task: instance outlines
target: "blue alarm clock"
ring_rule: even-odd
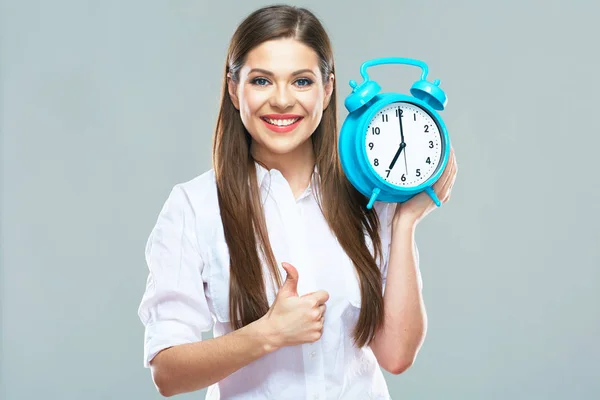
[[[341,128],[339,139],[339,153],[343,170],[351,183],[357,190],[370,199],[367,206],[369,210],[375,201],[402,203],[423,191],[429,195],[437,206],[441,204],[432,187],[441,175],[448,161],[450,153],[450,143],[446,126],[436,110],[442,111],[447,103],[447,96],[439,86],[439,79],[432,82],[427,81],[428,67],[423,61],[405,58],[378,58],[363,63],[360,70],[363,80],[361,84],[351,80],[352,93],[345,98],[345,106],[349,112]],[[380,93],[382,87],[367,76],[367,68],[385,64],[403,64],[420,67],[422,71],[421,78],[413,84],[410,90],[411,95],[396,93]]]

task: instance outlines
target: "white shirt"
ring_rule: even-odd
[[[280,262],[290,262],[299,272],[298,295],[322,289],[329,293],[322,337],[316,342],[281,348],[256,360],[208,388],[206,400],[247,400],[286,399],[319,400],[338,399],[345,400],[390,399],[385,379],[370,347],[358,348],[353,345],[351,334],[360,312],[361,296],[355,268],[329,228],[312,190],[319,190],[316,178],[296,200],[287,181],[279,171],[266,169],[256,164],[258,181],[272,248],[283,279],[287,275]],[[175,186],[164,205],[148,240],[145,253],[149,271],[146,289],[137,313],[145,327],[144,366],[148,369],[150,360],[161,350],[168,347],[202,340],[201,334],[212,329],[214,338],[231,332],[228,309],[229,285],[229,256],[219,212],[214,171],[211,170],[189,181]],[[379,214],[384,261],[380,266],[385,282],[394,204],[376,202],[374,206]],[[269,267],[263,266],[269,305],[273,304],[276,294],[271,286]],[[367,242],[372,252],[372,245],[369,238]]]

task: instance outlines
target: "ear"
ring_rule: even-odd
[[[331,99],[334,87],[334,77],[333,73],[331,74],[330,74],[324,86],[325,92],[325,96],[323,106],[324,111],[328,106]]]
[[[239,100],[237,94],[237,85],[233,80],[230,73],[227,73],[227,79],[228,91],[232,102],[235,108],[239,111]]]

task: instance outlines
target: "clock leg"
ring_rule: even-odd
[[[441,205],[441,203],[432,187],[430,186],[426,188],[425,187],[425,192],[429,195],[436,205],[438,207],[442,206]]]
[[[379,188],[375,188],[372,192],[369,203],[367,205],[367,209],[371,209],[373,205],[373,204],[380,193],[381,190]]]

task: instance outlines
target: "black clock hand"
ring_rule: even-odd
[[[400,127],[401,141],[401,148],[402,150],[406,146],[403,133],[402,114],[402,110],[400,107],[398,110],[399,123]],[[408,174],[407,162],[406,157],[406,152],[404,152],[404,157],[406,172]],[[401,150],[400,149],[396,156],[398,156]],[[393,163],[395,163],[396,158],[395,158]]]
[[[406,145],[402,142],[399,147],[389,167],[390,171],[393,168],[400,154],[404,148],[405,146]]]
[[[401,144],[403,144],[405,143],[404,139],[402,121],[402,111],[399,107],[398,111],[398,115],[400,128],[401,140]]]

